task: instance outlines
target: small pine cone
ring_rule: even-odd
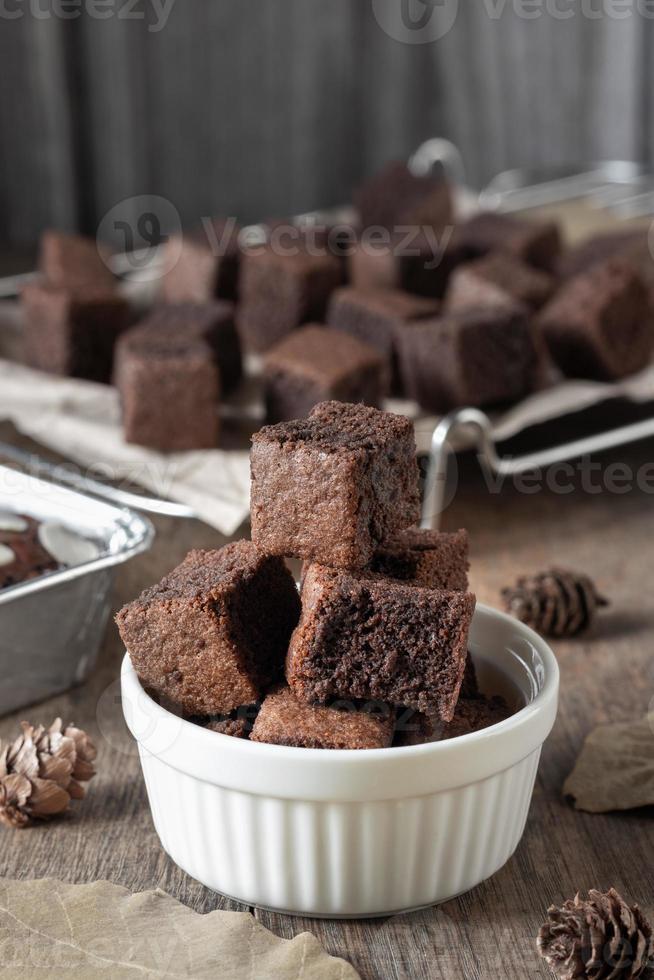
[[[0,748],[0,821],[10,827],[23,827],[39,819],[47,819],[63,812],[68,808],[71,798],[81,799],[85,794],[81,783],[89,780],[95,773],[92,763],[96,756],[96,750],[86,733],[72,725],[64,728],[59,718],[48,729],[22,722],[22,734],[15,741]]]
[[[589,627],[598,608],[608,605],[608,601],[599,595],[592,581],[586,575],[556,568],[538,574],[519,578],[515,587],[502,590],[502,597],[507,611],[540,633],[554,637],[574,636]]]
[[[540,930],[537,942],[539,952],[561,980],[633,980],[649,978],[654,964],[654,946],[650,927],[637,906],[630,907],[613,888],[605,894],[591,889],[587,900],[582,900],[578,894],[573,901],[567,900],[561,909],[553,906],[548,909],[548,920]]]

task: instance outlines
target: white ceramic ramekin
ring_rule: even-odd
[[[520,691],[527,706],[490,729],[443,742],[401,748],[355,751],[302,749],[254,743],[211,732],[185,721],[156,704],[143,690],[127,655],[122,668],[122,700],[127,724],[137,741],[154,823],[164,849],[180,867],[208,887],[246,903],[287,912],[334,917],[383,915],[433,904],[465,892],[496,872],[516,850],[525,826],[541,750],[556,718],[559,675],[556,659],[547,644],[521,622],[479,604],[471,627],[470,650],[483,675],[484,664],[501,673]]]

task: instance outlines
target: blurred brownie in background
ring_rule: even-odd
[[[181,335],[175,330],[155,330],[139,328],[125,335],[117,352],[114,382],[120,391],[125,441],[165,452],[215,448],[218,442],[220,422],[219,416],[220,376],[213,351],[204,340]]]
[[[558,269],[560,275],[566,279],[591,269],[595,266],[611,258],[618,258],[629,263],[640,276],[648,291],[651,305],[654,309],[654,238],[650,244],[649,228],[640,228],[635,230],[612,232],[592,236],[566,252],[561,258]]]
[[[93,239],[74,234],[51,230],[47,230],[41,236],[39,248],[39,270],[50,285],[74,290],[80,288],[84,289],[89,287],[110,292],[116,287],[116,280],[108,265],[111,251]]]
[[[282,253],[270,244],[262,245],[244,253],[241,266],[240,291],[241,304],[238,311],[238,325],[241,339],[246,349],[258,352],[267,350],[293,330],[305,323],[324,321],[329,298],[334,289],[342,284],[343,271],[340,259],[329,251],[317,250],[314,255],[300,242]]]
[[[555,222],[526,220],[510,215],[492,212],[481,212],[466,220],[458,229],[461,238],[466,247],[475,255],[479,257],[493,251],[507,251],[521,259],[528,264],[549,272],[554,271],[562,249],[562,241],[559,227]]]
[[[417,296],[400,290],[384,289],[373,289],[363,290],[350,287],[343,287],[333,293],[328,309],[327,318],[328,324],[374,347],[386,360],[391,367],[392,377],[392,390],[397,391],[399,387],[399,376],[397,368],[396,333],[407,328],[410,323],[423,318],[435,316],[439,312],[440,304],[438,300]]]
[[[449,282],[445,300],[447,309],[451,311],[472,309],[480,307],[521,303],[532,309],[539,309],[553,295],[556,281],[549,274],[530,266],[509,253],[496,252],[461,266],[453,272]]]
[[[508,305],[456,313],[447,313],[438,318],[419,322],[400,335],[399,344],[400,369],[406,394],[427,411],[439,414],[464,405],[483,407],[516,401],[532,390],[535,383],[538,364],[537,352],[525,307]]]
[[[443,298],[450,275],[459,264],[475,258],[475,254],[459,234],[457,228],[432,229],[416,226],[402,231],[368,235],[365,230],[361,232],[358,241],[350,248],[349,261],[349,275],[352,286],[362,290],[381,289],[396,289],[431,298]]]
[[[364,404],[379,407],[388,387],[388,362],[374,348],[339,330],[319,325],[308,325],[291,333],[267,353],[264,360],[263,378],[267,421],[273,423],[306,417],[314,406],[320,402],[331,400]]]
[[[650,361],[654,344],[654,319],[647,289],[631,263],[622,259],[609,259],[568,280],[541,312],[538,323],[552,358],[566,376],[608,381],[615,380],[643,369]]]
[[[379,227],[394,231],[398,226],[413,225],[427,225],[437,229],[454,222],[454,206],[449,181],[442,176],[414,176],[404,162],[393,162],[388,164],[378,173],[363,183],[354,194],[354,202],[359,214],[361,228]]]
[[[222,393],[229,393],[237,387],[242,377],[242,363],[239,338],[236,328],[234,304],[227,301],[217,300],[205,303],[160,304],[154,307],[141,323],[128,332],[124,339],[126,343],[137,334],[145,339],[150,335],[156,343],[158,337],[168,336],[182,344],[186,337],[191,341],[200,339],[206,342],[213,352],[220,374]]]
[[[114,349],[117,340],[129,325],[129,308],[126,300],[114,291],[87,285],[73,288],[53,285],[45,281],[38,281],[25,286],[20,297],[24,318],[25,360],[29,366],[55,374],[109,383],[111,379]]]
[[[163,247],[163,263],[164,273],[161,285],[161,296],[167,303],[206,303],[217,297],[234,301],[237,297],[240,254],[239,237],[240,228],[230,219],[217,218],[204,223],[203,227],[180,235],[171,235]]]

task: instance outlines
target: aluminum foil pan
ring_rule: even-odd
[[[0,465],[0,510],[31,516],[44,523],[45,536],[55,547],[64,548],[74,564],[15,585],[0,591],[0,715],[57,694],[86,679],[94,666],[109,614],[112,585],[116,566],[147,550],[153,541],[154,531],[150,522],[139,514],[88,495]]]

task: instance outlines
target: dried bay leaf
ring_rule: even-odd
[[[135,894],[107,881],[76,885],[49,879],[18,881],[0,878],[0,977],[19,980],[41,980],[45,976],[59,976],[81,980],[103,977],[119,980],[159,978],[207,978],[229,980],[357,980],[359,974],[345,961],[329,956],[311,933],[303,933],[290,940],[278,939],[248,913],[220,911],[199,915],[159,889]]]
[[[650,715],[636,721],[599,726],[590,733],[586,740],[572,772],[564,783],[563,794],[574,799],[576,809],[596,813],[630,809],[654,804],[654,716]]]

